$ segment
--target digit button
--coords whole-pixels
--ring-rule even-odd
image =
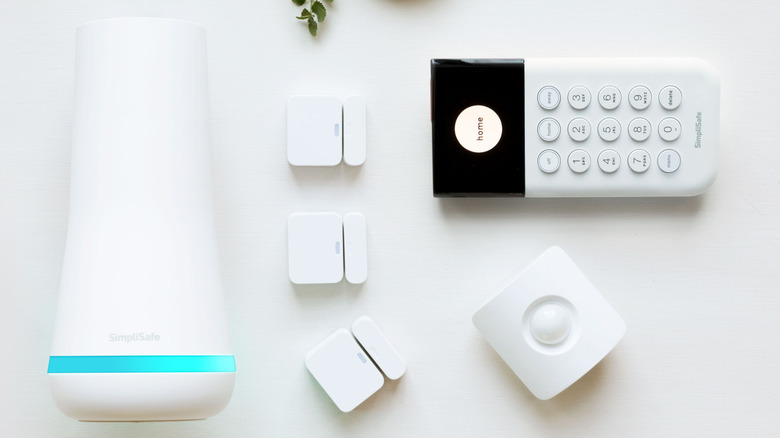
[[[681,131],[681,126],[680,122],[676,119],[672,118],[664,118],[659,124],[659,134],[662,139],[666,141],[673,141],[677,139],[680,135]]]
[[[622,99],[620,91],[614,86],[606,86],[601,89],[598,94],[598,99],[601,106],[605,109],[610,110],[618,107]]]
[[[647,151],[641,149],[637,149],[632,151],[628,157],[628,163],[631,170],[637,173],[642,173],[646,171],[649,167],[650,163],[650,157]]]
[[[570,121],[569,126],[568,124],[569,135],[572,140],[579,142],[581,142],[585,140],[589,137],[591,128],[590,124],[586,119],[578,117]]]
[[[641,118],[636,118],[631,121],[628,126],[628,131],[631,138],[636,141],[641,142],[646,140],[650,135],[651,127],[650,123],[647,119],[639,117]]]
[[[619,136],[621,131],[621,126],[619,122],[614,118],[609,117],[604,119],[599,122],[598,127],[598,133],[602,140],[609,142],[616,140]]]
[[[643,86],[636,86],[630,90],[628,99],[630,104],[634,109],[641,110],[646,109],[650,105],[652,97],[650,91],[647,87]]]
[[[608,149],[601,152],[598,157],[598,163],[599,167],[603,172],[608,173],[614,173],[620,167],[620,163],[621,159],[619,154],[616,150]]]
[[[572,171],[576,173],[582,173],[588,170],[590,166],[590,155],[584,150],[580,149],[576,149],[569,154],[568,161],[569,166]]]
[[[568,97],[569,103],[571,107],[578,110],[586,108],[589,104],[591,100],[591,94],[588,88],[581,86],[574,86],[569,92]]]

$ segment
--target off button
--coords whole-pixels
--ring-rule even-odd
[[[560,157],[557,152],[550,149],[542,151],[538,157],[538,165],[541,170],[546,173],[553,173],[557,171],[560,165]]]

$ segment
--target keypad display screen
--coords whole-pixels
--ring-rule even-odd
[[[437,60],[431,61],[431,103],[433,155],[433,184],[434,196],[523,196],[525,188],[524,123],[524,60]]]

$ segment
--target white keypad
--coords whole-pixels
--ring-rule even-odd
[[[721,124],[721,82],[717,71],[705,61],[693,58],[529,58],[524,60],[523,140],[524,197],[576,197],[695,196],[704,192],[717,177]],[[505,127],[513,128],[518,121],[519,114],[503,121]],[[506,148],[508,154],[518,150]]]
[[[610,142],[614,141],[620,136],[621,128],[620,124],[617,119],[610,117],[600,120],[598,127],[598,132],[601,139],[605,141]]]
[[[632,139],[638,142],[642,142],[648,139],[650,135],[651,131],[651,124],[647,119],[640,117],[637,118],[635,118],[629,122],[628,129],[629,134]]]
[[[561,156],[566,156],[568,170],[581,175],[591,168],[591,156],[597,160],[598,168],[605,174],[619,174],[625,159],[631,173],[644,175],[651,167],[651,163],[655,160],[658,169],[668,174],[676,172],[681,165],[681,155],[674,147],[682,133],[682,126],[678,118],[672,116],[683,100],[679,86],[665,85],[655,96],[648,85],[638,84],[622,90],[616,85],[599,86],[596,96],[599,105],[591,105],[592,91],[588,86],[576,83],[563,89],[568,91],[566,97],[568,105],[559,106],[562,99],[558,87],[550,85],[541,87],[537,95],[538,104],[548,116],[542,118],[537,127],[539,139],[550,145],[537,155],[537,164],[542,173],[552,175],[560,170],[562,161]],[[629,104],[619,110],[624,91]],[[658,107],[670,116],[658,118]],[[598,136],[591,140],[591,129],[596,129]],[[651,142],[653,129],[657,129],[657,138]],[[621,140],[624,128],[628,135]],[[564,126],[568,135],[561,136]],[[656,111],[648,109],[655,105]],[[664,144],[656,150],[659,142]],[[567,145],[576,147],[568,150]]]
[[[555,119],[551,118],[544,118],[539,124],[537,130],[540,138],[546,142],[550,142],[556,140],[560,134],[560,125]]]
[[[598,94],[598,99],[600,104],[604,109],[611,110],[617,108],[620,104],[622,97],[619,89],[614,86],[606,86],[601,89]]]
[[[586,172],[589,168],[591,163],[591,159],[589,154],[585,150],[581,149],[576,149],[569,154],[568,161],[569,168],[576,173],[582,173]]]
[[[621,159],[618,152],[612,149],[606,149],[601,152],[598,157],[598,164],[600,169],[604,172],[609,173],[613,173],[619,169],[621,163]]]
[[[673,118],[666,118],[660,121],[658,129],[659,135],[662,139],[668,142],[673,141],[680,137],[681,131],[681,125],[679,121]]]
[[[572,140],[579,142],[581,142],[585,140],[589,137],[591,128],[590,123],[586,119],[582,118],[575,118],[569,123],[568,128],[569,135]]]
[[[583,86],[575,86],[569,91],[568,98],[569,103],[572,108],[579,110],[586,108],[590,104],[591,98],[591,94],[589,89]]]
[[[559,169],[560,163],[560,157],[556,151],[548,149],[541,152],[538,158],[538,164],[541,170],[546,173],[553,173]]]
[[[552,86],[546,86],[539,91],[537,98],[539,105],[543,108],[549,110],[556,108],[559,105],[561,97],[558,89]]]

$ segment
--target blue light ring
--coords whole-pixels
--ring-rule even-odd
[[[48,374],[81,373],[192,373],[215,372],[236,372],[234,355],[155,355],[139,356],[51,356],[49,361]]]

